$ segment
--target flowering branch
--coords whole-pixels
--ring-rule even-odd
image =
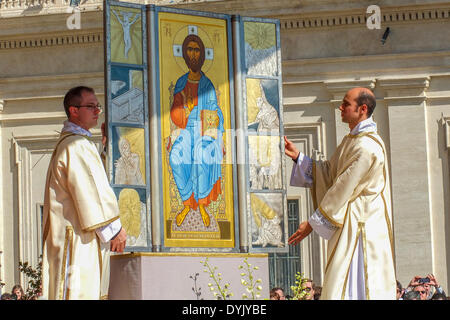
[[[260,279],[255,280],[253,273],[254,270],[258,270],[260,268],[255,265],[252,269],[252,265],[248,262],[248,258],[244,258],[244,265],[240,265],[239,268],[240,270],[244,269],[245,272],[239,273],[243,278],[241,279],[241,283],[246,289],[247,293],[245,293],[242,296],[243,299],[250,299],[250,298],[254,300],[261,297],[262,285],[261,287],[262,280]],[[248,293],[251,294],[251,298],[246,294]],[[247,277],[247,279],[244,278]]]
[[[206,258],[205,261],[200,261],[206,269],[202,270],[205,272],[210,274],[210,278],[214,281],[214,285],[213,283],[208,283],[208,286],[213,293],[214,297],[219,300],[223,299],[224,300],[233,296],[233,293],[228,291],[230,285],[229,283],[225,283],[225,284],[222,288],[221,284],[222,278],[222,274],[218,272],[216,277],[216,273],[217,267],[212,267],[208,262],[208,258]],[[217,289],[218,292],[214,291]]]
[[[195,273],[195,274],[193,277],[191,274],[190,278],[194,281],[194,287],[192,287],[192,291],[195,293],[197,300],[202,300],[204,299],[200,298],[201,294],[201,287],[198,287],[197,289],[197,279],[199,275],[199,273]]]
[[[305,296],[309,293],[307,293],[304,286],[302,285],[308,281],[300,272],[297,272],[295,277],[296,279],[297,280],[295,282],[296,286],[291,286],[291,287],[293,294],[292,300],[304,300]]]

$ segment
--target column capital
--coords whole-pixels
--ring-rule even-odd
[[[442,120],[444,125],[445,131],[445,141],[447,150],[450,150],[450,117],[443,117]]]
[[[424,102],[426,98],[426,92],[429,86],[430,82],[430,76],[422,76],[424,77],[405,78],[401,78],[381,79],[377,81],[379,88],[384,91],[384,99],[392,104],[401,103],[402,105],[407,104],[416,105],[420,104]]]

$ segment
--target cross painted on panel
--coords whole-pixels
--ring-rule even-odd
[[[121,25],[123,30],[123,38],[125,46],[124,47],[124,55],[127,60],[128,58],[128,53],[131,48],[132,44],[132,42],[130,34],[130,27],[140,18],[140,14],[136,14],[131,20],[132,15],[133,17],[133,12],[121,11],[119,12],[121,13],[123,18],[121,19],[115,10],[112,10],[113,14],[114,14]]]

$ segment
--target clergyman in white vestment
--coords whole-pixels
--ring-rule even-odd
[[[47,174],[44,202],[43,264],[42,269],[43,299],[81,299],[86,300],[107,298],[109,283],[109,252],[123,252],[127,235],[120,222],[118,202],[107,178],[97,147],[91,139],[89,130],[97,125],[98,116],[101,110],[93,89],[88,87],[76,87],[68,91],[64,99],[64,107],[68,117],[51,158]]]
[[[298,151],[292,142],[285,137],[285,153],[294,160],[290,185],[311,188],[315,211],[308,220],[301,223],[298,229],[289,239],[289,244],[296,245],[314,230],[322,237],[328,240],[327,259],[321,298],[325,300],[336,299],[358,300],[373,299],[377,300],[396,299],[396,281],[393,248],[392,215],[388,166],[385,147],[381,138],[377,133],[377,126],[371,117],[376,104],[375,95],[367,88],[354,88],[347,92],[340,107],[342,121],[349,124],[350,133],[344,138],[329,161],[315,161]]]

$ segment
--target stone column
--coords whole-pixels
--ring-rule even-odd
[[[245,157],[246,135],[245,137],[246,128],[245,117],[242,111],[243,109],[242,83],[244,77],[241,68],[242,63],[240,53],[242,49],[240,45],[239,16],[233,16],[232,19],[233,44],[234,64],[234,76],[235,112],[236,144],[236,156],[238,195],[239,229],[239,244],[240,252],[248,252],[249,248],[248,239],[249,237],[248,232],[247,201],[247,191],[246,187],[247,183],[246,176],[246,165]]]
[[[3,254],[4,246],[4,236],[5,232],[4,227],[4,215],[5,217],[3,206],[3,151],[3,146],[0,150],[0,182],[2,186],[0,189],[0,213],[1,211],[0,220],[0,234],[3,236],[0,236],[0,294],[2,293],[2,289],[1,284],[5,279],[4,270]],[[2,128],[1,115],[3,111],[5,102],[4,100],[0,98],[0,145],[4,146],[3,145],[2,140]]]
[[[149,123],[150,149],[151,195],[151,225],[152,251],[157,252],[161,252],[162,243],[163,225],[161,222],[161,206],[163,203],[163,198],[160,188],[162,184],[161,171],[161,166],[159,163],[159,156],[161,152],[158,141],[162,141],[160,135],[158,132],[158,124],[160,120],[158,116],[158,109],[159,105],[157,102],[156,95],[150,93],[148,97],[149,109]],[[154,13],[154,9],[150,7],[151,8],[147,8],[147,25],[150,32],[147,33],[148,49],[148,66],[156,66],[156,53]],[[156,87],[156,69],[152,67],[149,71],[149,92],[157,92]]]
[[[432,244],[431,205],[429,177],[429,167],[427,152],[426,97],[426,91],[429,85],[429,77],[420,77],[416,78],[378,80],[379,88],[384,91],[384,99],[388,108],[391,164],[390,168],[391,174],[393,222],[397,278],[406,287],[413,276],[417,275],[425,275],[433,272],[432,253]]]

